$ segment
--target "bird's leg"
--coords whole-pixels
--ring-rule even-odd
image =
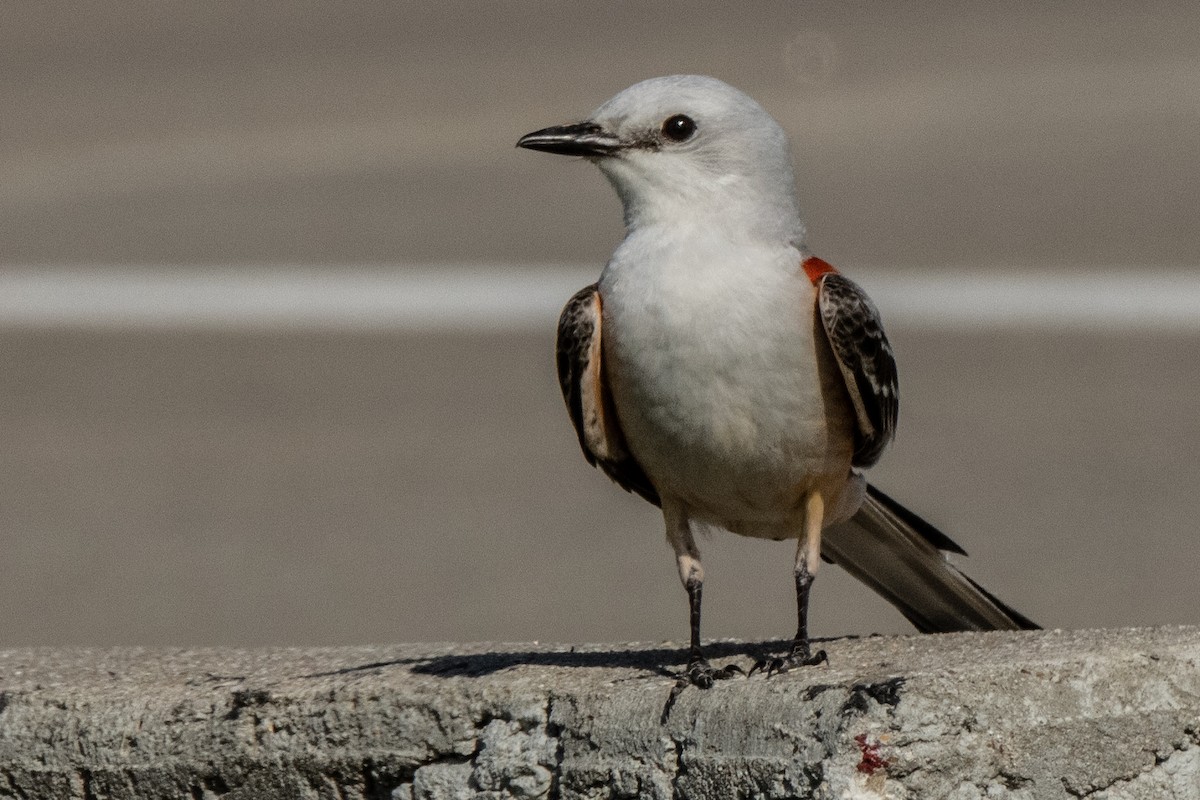
[[[820,560],[820,539],[824,516],[824,501],[819,493],[813,492],[806,497],[803,529],[798,543],[794,571],[797,606],[797,629],[792,646],[787,656],[782,658],[761,659],[751,668],[751,673],[765,669],[768,675],[778,672],[785,672],[796,667],[815,665],[828,660],[824,650],[812,653],[808,628],[809,595]]]
[[[683,580],[685,589],[688,595],[690,632],[689,661],[704,661],[700,637],[700,626],[703,582],[702,578],[691,575]]]
[[[701,645],[701,609],[704,572],[699,553],[686,515],[681,509],[664,504],[667,539],[675,553],[680,579],[688,595],[690,632],[689,659],[687,670],[679,677],[680,687],[690,684],[703,688],[710,688],[715,680],[724,679],[743,672],[738,666],[732,665],[719,669],[714,669],[705,657]]]
[[[700,632],[703,578],[704,572],[687,517],[680,509],[664,503],[664,514],[667,526],[667,539],[675,553],[680,578],[688,595],[690,631],[689,660],[686,669],[678,675],[662,711],[661,723],[665,725],[669,720],[670,713],[679,695],[690,685],[705,689],[711,688],[715,681],[729,678],[736,674],[745,674],[741,668],[733,664],[716,670],[703,655]]]

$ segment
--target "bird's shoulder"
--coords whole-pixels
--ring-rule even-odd
[[[862,467],[870,466],[877,462],[884,449],[894,437],[898,418],[898,373],[893,350],[884,330],[880,314],[868,295],[860,286],[820,259],[810,257],[803,262],[804,271],[816,287],[818,308],[826,338],[840,368],[855,411],[858,424],[853,464]]]
[[[655,505],[661,505],[657,491],[626,445],[606,377],[603,361],[603,310],[601,294],[596,283],[579,290],[566,304],[559,318],[556,352],[557,371],[562,394],[582,451],[587,461],[600,469],[625,490],[636,493]]]

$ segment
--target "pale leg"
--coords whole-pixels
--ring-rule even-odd
[[[664,504],[664,516],[666,524],[666,537],[675,554],[680,579],[687,593],[689,602],[690,638],[690,660],[694,662],[703,661],[700,636],[700,624],[703,580],[704,572],[699,553],[687,517],[678,506]]]
[[[768,675],[778,672],[785,672],[796,667],[813,665],[827,661],[826,653],[822,650],[814,654],[811,649],[808,625],[809,595],[820,561],[821,535],[824,519],[824,498],[815,490],[805,498],[803,521],[795,558],[794,575],[797,604],[797,629],[793,643],[788,655],[782,658],[761,658],[751,669],[751,674],[764,669]]]
[[[717,680],[729,678],[736,674],[745,674],[741,668],[732,664],[720,669],[714,669],[704,656],[701,645],[700,628],[702,591],[704,572],[699,553],[685,511],[676,504],[664,501],[663,508],[666,525],[666,537],[675,554],[680,578],[688,595],[690,630],[689,661],[686,670],[679,675],[663,709],[661,720],[665,725],[678,695],[690,684],[706,690]]]
[[[821,533],[824,520],[824,500],[818,492],[812,492],[806,500],[803,531],[798,543],[794,571],[798,625],[789,659],[793,666],[816,664],[827,659],[824,650],[812,655],[808,627],[808,618],[810,590],[820,563],[820,549]]]

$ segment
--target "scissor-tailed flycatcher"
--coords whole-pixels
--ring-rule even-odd
[[[778,123],[747,95],[711,77],[673,76],[641,82],[610,99],[583,122],[547,128],[521,137],[519,147],[587,158],[598,165],[622,199],[627,233],[596,282],[571,298],[559,322],[557,361],[561,387],[585,457],[623,487],[660,506],[690,604],[691,644],[688,679],[703,687],[729,672],[711,668],[700,650],[700,611],[704,571],[692,532],[693,522],[715,526],[749,537],[799,540],[794,567],[799,626],[789,655],[770,664],[771,671],[820,662],[826,655],[811,652],[807,625],[808,593],[822,556],[839,564],[891,602],[921,631],[1036,628],[949,564],[941,551],[963,552],[950,539],[867,483],[858,469],[874,465],[895,433],[898,403],[896,366],[876,308],[860,287],[806,250],[786,136]]]

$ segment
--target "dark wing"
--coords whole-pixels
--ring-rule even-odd
[[[866,294],[858,285],[835,271],[822,276],[818,284],[818,307],[827,338],[841,370],[857,416],[858,427],[852,464],[858,467],[868,467],[877,462],[884,448],[894,438],[898,412],[898,387],[897,370],[892,349],[885,335],[878,312]]]
[[[656,506],[662,505],[658,493],[638,463],[628,451],[605,379],[602,361],[601,329],[602,325],[601,300],[597,287],[594,283],[577,292],[566,305],[559,319],[556,355],[560,387],[585,457],[590,464],[597,466],[616,483],[627,491],[634,492]]]

